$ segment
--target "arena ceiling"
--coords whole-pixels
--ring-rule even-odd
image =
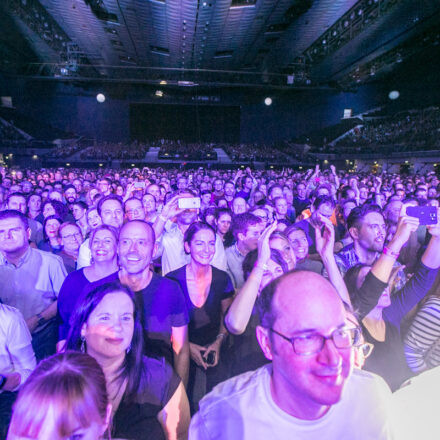
[[[196,84],[218,86],[230,85],[299,88],[336,86],[346,88],[369,81],[391,71],[415,52],[439,43],[440,0],[159,0],[1,0],[0,5],[0,69],[7,72],[61,80],[108,81],[173,84],[188,87]]]

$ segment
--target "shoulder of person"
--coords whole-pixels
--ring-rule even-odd
[[[219,384],[199,402],[200,412],[206,415],[213,412],[217,412],[218,408],[224,405],[229,406],[242,406],[241,400],[249,400],[249,404],[252,405],[252,400],[255,404],[255,398],[264,380],[269,380],[270,376],[271,363],[254,371],[250,371],[234,377]]]
[[[355,367],[348,381],[347,386],[348,390],[354,391],[354,395],[357,401],[358,397],[363,395],[363,400],[372,402],[380,396],[387,398],[391,397],[391,390],[382,377],[374,373],[356,368]]]
[[[50,264],[54,264],[59,263],[57,264],[64,265],[62,257],[56,254],[39,249],[31,248],[32,252],[36,252],[40,254],[43,259],[47,260]]]

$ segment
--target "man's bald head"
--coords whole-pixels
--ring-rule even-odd
[[[337,307],[343,308],[343,304],[335,288],[327,279],[320,275],[310,271],[293,271],[279,277],[264,288],[259,297],[257,303],[260,317],[261,325],[267,328],[271,328],[276,320],[280,310],[286,310],[286,306],[294,304],[296,309],[302,311],[299,316],[311,309],[321,308],[320,304],[331,302]]]
[[[142,220],[134,220],[126,222],[121,228],[120,231],[119,236],[124,235],[123,232],[127,233],[127,231],[130,231],[133,227],[140,228],[138,227],[145,229],[149,235],[149,239],[150,239],[152,243],[155,243],[155,234],[154,230],[150,224]]]

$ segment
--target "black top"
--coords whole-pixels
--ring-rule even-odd
[[[407,365],[399,329],[389,321],[385,321],[386,332],[385,333],[385,341],[381,342],[373,338],[363,324],[362,327],[363,334],[366,341],[374,344],[374,348],[371,354],[366,360],[364,367],[365,370],[375,373],[383,377],[393,391],[397,390],[403,382],[412,376],[413,374]]]
[[[152,277],[150,282],[147,287],[135,293],[135,299],[137,307],[140,312],[141,322],[145,330],[145,335],[146,353],[158,356],[164,356],[167,361],[172,365],[173,361],[171,339],[173,327],[181,327],[188,324],[188,315],[184,297],[179,284],[167,278],[152,273]],[[114,275],[114,281],[119,281],[117,271]]]
[[[189,326],[189,338],[191,342],[204,346],[213,342],[218,334],[220,325],[222,309],[221,304],[222,301],[233,296],[234,290],[231,279],[227,273],[212,266],[212,279],[208,296],[202,307],[196,307],[192,302],[189,295],[186,278],[186,265],[180,268],[167,274],[168,277],[178,282],[182,289],[190,321]]]
[[[438,270],[429,268],[420,263],[415,273],[405,284],[403,288],[391,295],[391,304],[383,310],[383,318],[386,327],[385,338],[383,342],[375,340],[362,324],[365,340],[374,343],[373,353],[367,358],[364,369],[378,374],[384,378],[393,392],[407,379],[413,374],[407,365],[404,353],[404,349],[400,333],[400,325],[405,316],[428,292],[435,280]],[[387,284],[380,281],[370,271],[357,295],[357,301],[352,302],[355,307],[361,305],[363,312],[359,315],[362,320],[376,305],[380,296]],[[366,305],[369,301],[370,306]]]
[[[181,380],[169,365],[163,358],[159,359],[144,357],[144,362],[145,370],[138,393],[134,401],[127,401],[125,394],[114,416],[112,427],[112,437],[134,440],[160,440],[165,439],[164,432],[157,418],[158,413],[165,407],[176,391],[181,381]]]

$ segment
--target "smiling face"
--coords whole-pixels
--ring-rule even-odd
[[[56,219],[51,219],[46,222],[45,229],[46,234],[48,238],[54,238],[58,236],[58,231],[60,226],[60,222]]]
[[[90,243],[90,247],[93,260],[96,262],[102,262],[111,261],[116,258],[116,248],[117,244],[114,235],[108,230],[103,229],[96,232],[93,238]]]
[[[279,251],[286,262],[289,270],[294,269],[296,265],[296,259],[295,254],[289,241],[281,237],[275,237],[270,239],[269,244],[271,249],[275,249]]]
[[[127,349],[130,345],[133,337],[134,325],[134,307],[131,299],[125,292],[116,292],[105,295],[101,301],[91,313],[87,321],[81,330],[81,336],[85,338],[87,349],[87,353],[96,359],[99,363],[104,359],[124,359]]]
[[[257,333],[260,344],[266,356],[272,360],[273,373],[271,380],[271,388],[277,404],[283,408],[287,408],[291,414],[304,419],[303,414],[312,414],[311,418],[317,418],[325,414],[329,407],[340,400],[345,382],[351,372],[353,360],[353,348],[337,349],[332,340],[326,340],[321,350],[315,354],[299,355],[294,351],[291,343],[267,328],[258,327]],[[319,275],[301,271],[286,276],[278,285],[272,303],[272,308],[275,318],[272,328],[287,337],[305,337],[314,333],[327,337],[339,329],[347,327],[343,305],[336,292],[329,282]]]
[[[305,232],[302,230],[294,230],[289,234],[288,238],[290,242],[297,261],[301,261],[308,257],[309,246],[308,241]]]
[[[118,253],[120,265],[130,274],[139,274],[148,269],[151,262],[154,248],[154,243],[153,234],[150,226],[143,222],[135,221],[127,223],[121,231],[119,238],[118,249]]]
[[[190,253],[192,260],[201,265],[208,265],[211,261],[214,256],[215,252],[215,246],[216,240],[215,235],[212,230],[206,229],[202,229],[194,234],[190,243],[185,243],[185,250]]]

